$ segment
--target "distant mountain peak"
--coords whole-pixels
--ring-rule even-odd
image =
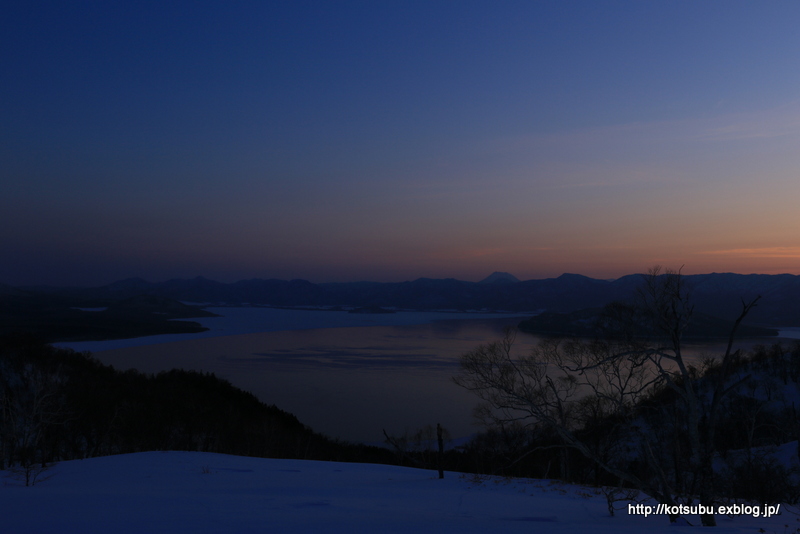
[[[516,283],[521,281],[511,274],[506,272],[494,272],[489,276],[478,283],[497,284]]]

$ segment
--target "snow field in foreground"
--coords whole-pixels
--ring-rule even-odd
[[[675,532],[665,516],[628,516],[626,503],[619,502],[615,518],[609,515],[605,498],[598,489],[532,479],[506,479],[449,473],[440,481],[435,472],[394,466],[254,458],[196,452],[151,452],[63,462],[45,472],[35,486],[27,487],[11,473],[3,471],[0,489],[0,533],[145,533],[398,532],[433,533],[508,532],[582,533]],[[782,515],[770,518],[718,516],[717,533],[795,532],[800,522],[791,509],[782,506]],[[689,522],[699,526],[698,517],[688,517]],[[703,528],[683,526],[682,530]]]

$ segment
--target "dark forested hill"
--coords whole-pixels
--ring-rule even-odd
[[[191,450],[252,456],[347,461],[392,462],[394,457],[388,450],[336,441],[316,433],[301,423],[294,415],[260,401],[254,396],[211,374],[177,370],[147,376],[134,370],[120,371],[102,364],[86,353],[81,354],[43,344],[32,336],[0,336],[0,469],[21,467],[29,474],[54,461],[153,450]]]
[[[155,294],[137,294],[133,296],[124,295],[120,298],[97,299],[81,295],[75,290],[70,290],[69,295],[56,292],[19,292],[0,294],[0,335],[22,332],[35,335],[46,342],[128,338],[148,335],[178,333],[194,333],[207,330],[196,322],[173,320],[178,319],[212,316],[216,314]]]

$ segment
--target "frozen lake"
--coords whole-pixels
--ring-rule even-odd
[[[395,436],[440,422],[456,439],[478,432],[471,415],[478,398],[454,384],[451,379],[459,370],[459,357],[479,345],[500,339],[506,326],[514,326],[523,318],[517,315],[439,313],[351,314],[344,312],[258,308],[208,308],[223,317],[198,319],[209,332],[108,341],[61,344],[78,350],[91,350],[98,359],[119,369],[133,368],[149,373],[178,368],[211,372],[256,395],[259,399],[296,415],[303,423],[326,435],[352,441],[383,442],[383,429]],[[686,354],[718,354],[725,349],[722,344],[687,346]],[[533,335],[517,334],[518,354],[526,353],[539,339]],[[755,342],[771,344],[770,338]]]
[[[200,324],[210,330],[193,334],[171,334],[112,340],[56,343],[59,347],[71,348],[77,351],[88,351],[95,352],[113,349],[244,334],[282,331],[353,327],[388,326],[402,326],[424,324],[442,320],[514,318],[528,317],[533,314],[463,313],[433,312],[404,312],[373,314],[351,313],[339,311],[271,308],[261,307],[206,307],[205,309],[220,316],[186,319]]]
[[[382,442],[384,429],[393,435],[415,430],[425,425],[440,423],[455,437],[467,436],[479,430],[473,424],[472,411],[477,399],[451,382],[451,377],[459,371],[458,360],[461,355],[477,346],[501,338],[504,326],[514,326],[523,318],[517,315],[441,313],[351,314],[345,312],[290,310],[263,308],[208,308],[224,317],[198,319],[210,332],[107,341],[58,344],[81,351],[89,350],[100,360],[119,369],[133,368],[149,373],[178,368],[211,372],[256,395],[263,401],[295,414],[304,424],[329,436],[353,441]],[[520,349],[535,342],[534,336],[520,335]]]

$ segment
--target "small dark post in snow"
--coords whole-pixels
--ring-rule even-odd
[[[443,463],[444,448],[443,441],[443,431],[441,425],[437,422],[437,432],[438,448],[437,463],[439,476],[439,480],[444,478]]]
[[[797,439],[797,444],[796,453],[799,459],[800,457],[800,424],[798,424],[798,420],[797,413],[795,408],[795,404],[796,403],[792,402],[792,424],[794,437]]]

